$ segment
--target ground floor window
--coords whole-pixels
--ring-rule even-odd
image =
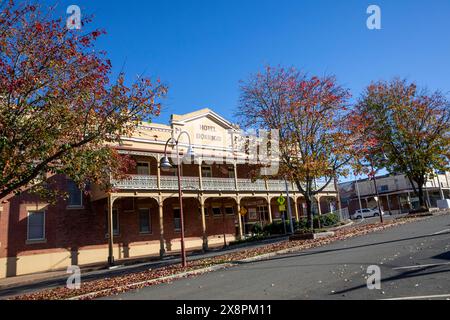
[[[260,220],[264,220],[265,221],[268,216],[268,207],[266,206],[259,206],[258,208],[258,212],[260,219]]]
[[[43,211],[36,211],[34,212],[29,212],[28,214],[27,229],[27,240],[31,241],[35,241],[44,240],[45,238],[45,212]]]
[[[173,209],[174,225],[174,230],[177,231],[181,231],[181,213],[180,208],[175,208]]]
[[[219,207],[214,207],[212,208],[213,216],[217,217],[222,215],[221,208]]]
[[[249,219],[252,220],[256,220],[258,219],[257,214],[257,209],[255,208],[250,208],[248,209]]]
[[[234,215],[234,207],[232,206],[228,206],[226,207],[225,208],[225,213],[228,215]]]
[[[149,234],[152,232],[151,223],[151,218],[150,209],[144,208],[143,209],[139,209],[139,223],[140,233],[143,234]]]

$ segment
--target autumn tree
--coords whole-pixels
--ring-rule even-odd
[[[359,136],[361,149],[360,156],[371,160],[374,167],[385,168],[392,173],[403,173],[409,180],[422,208],[427,208],[423,189],[429,178],[433,176],[436,170],[447,170],[450,152],[450,107],[449,102],[443,94],[438,91],[434,92],[419,88],[415,83],[400,79],[395,79],[388,82],[382,81],[371,84],[360,97],[352,117],[354,137]]]
[[[105,53],[95,51],[95,40],[105,32],[100,30],[86,31],[90,19],[84,19],[82,30],[68,30],[64,21],[51,18],[54,14],[51,8],[45,8],[36,4],[17,4],[12,1],[2,1],[0,7],[0,199],[34,186],[42,186],[47,177],[57,174],[67,174],[82,187],[88,182],[98,184],[108,189],[111,177],[120,176],[130,163],[129,159],[119,156],[113,146],[120,142],[122,137],[131,133],[141,121],[148,120],[159,114],[160,100],[166,93],[166,86],[142,77],[128,85],[122,72],[114,81],[110,81],[112,66]]]
[[[333,76],[319,77],[310,77],[293,68],[288,69],[267,67],[263,73],[259,73],[242,83],[239,107],[236,115],[243,126],[268,130],[279,130],[280,152],[280,167],[279,176],[294,181],[306,202],[309,226],[313,229],[312,206],[315,195],[323,192],[332,181],[340,174],[346,174],[345,166],[351,158],[351,140],[348,136],[345,124],[349,92],[338,84]],[[325,179],[325,184],[316,187],[316,179]]]

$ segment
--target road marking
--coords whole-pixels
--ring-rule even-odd
[[[423,296],[419,296],[403,297],[399,298],[383,299],[384,300],[388,300],[392,301],[399,300],[420,300],[427,299],[446,298],[450,298],[450,294],[445,294],[441,295],[437,295]]]
[[[438,235],[450,232],[450,229],[446,229],[441,231],[440,231],[433,234],[434,235]]]
[[[392,269],[394,270],[413,269],[420,268],[430,267],[437,266],[450,265],[450,261],[449,263],[441,263],[431,264],[421,265],[407,266],[395,268]]]

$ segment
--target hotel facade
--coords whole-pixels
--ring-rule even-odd
[[[132,136],[123,138],[123,142],[116,146],[120,153],[132,157],[137,165],[125,180],[113,181],[114,192],[106,193],[96,186],[91,186],[88,194],[82,193],[71,180],[63,176],[56,176],[52,178],[60,190],[66,190],[69,197],[50,204],[31,194],[23,193],[0,203],[0,278],[48,271],[63,270],[72,265],[82,266],[129,259],[178,253],[180,249],[181,227],[177,171],[176,167],[164,171],[160,166],[160,161],[164,157],[166,144],[170,138],[176,139],[182,131],[179,154],[185,154],[190,142],[195,152],[194,161],[181,164],[185,239],[186,249],[205,249],[226,244],[250,233],[252,225],[256,223],[266,224],[282,219],[276,199],[281,195],[286,196],[286,184],[289,189],[293,218],[298,219],[306,214],[305,203],[295,184],[274,178],[253,181],[248,159],[258,154],[258,149],[247,146],[246,152],[236,152],[237,141],[243,137],[240,129],[210,109],[203,109],[188,114],[172,115],[169,125],[145,123],[138,127]],[[315,200],[314,207],[315,214],[325,214],[335,209],[337,194],[332,182]],[[174,159],[173,146],[169,143],[167,151]],[[272,164],[272,170],[276,173],[276,166]]]

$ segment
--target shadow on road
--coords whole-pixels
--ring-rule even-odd
[[[406,279],[436,274],[446,273],[450,272],[450,270],[444,270],[428,272],[422,272],[424,271],[432,269],[439,267],[443,267],[441,266],[427,266],[425,267],[409,271],[407,271],[403,272],[398,275],[392,276],[381,281],[383,283],[391,282]],[[343,294],[360,289],[365,289],[367,288],[367,284],[357,286],[336,292],[334,294],[336,295]]]
[[[241,265],[248,264],[252,264],[264,262],[270,260],[270,261],[277,260],[282,260],[289,259],[306,256],[328,253],[332,253],[336,252],[368,247],[381,245],[401,242],[426,238],[430,238],[431,237],[436,238],[440,236],[447,235],[447,233],[436,235],[428,235],[399,239],[395,240],[385,241],[361,245],[330,249],[317,250],[310,252],[306,252],[295,254],[289,254],[277,257],[273,257],[256,261],[244,262],[237,261],[232,263]],[[450,259],[450,257],[446,257],[445,259]],[[447,253],[442,255],[449,254]]]

